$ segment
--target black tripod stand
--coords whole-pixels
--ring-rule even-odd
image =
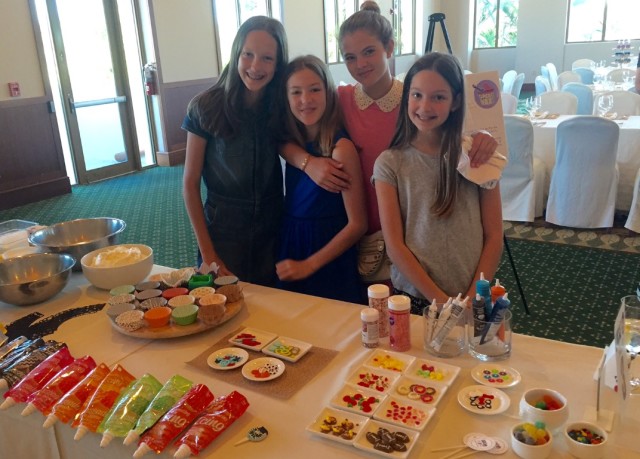
[[[444,20],[446,16],[442,13],[434,13],[429,16],[429,26],[425,48],[425,54],[426,54],[432,51],[433,45],[436,21],[440,23],[443,32],[444,38],[449,54],[453,54],[448,34]],[[503,240],[508,256],[509,260],[525,310],[526,314],[529,315],[530,313],[525,295],[519,277],[506,235],[503,234]]]
[[[449,53],[453,54],[446,27],[444,22],[445,16],[443,13],[434,13],[429,16],[429,26],[426,43],[425,50],[425,54],[431,52],[433,47],[434,35],[435,31],[435,27],[436,21],[440,23],[443,33],[446,45]]]

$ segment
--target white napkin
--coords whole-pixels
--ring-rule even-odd
[[[468,136],[463,136],[462,149],[457,170],[466,178],[470,181],[477,184],[482,188],[491,189],[496,186],[501,176],[501,173],[507,163],[507,158],[496,151],[488,161],[480,166],[475,168],[471,167],[468,152],[472,146],[472,137]]]

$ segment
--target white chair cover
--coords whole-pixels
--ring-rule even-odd
[[[501,100],[502,104],[503,114],[516,114],[518,101],[512,94],[503,92],[501,94]]]
[[[578,59],[572,62],[572,70],[574,70],[579,67],[586,68],[595,68],[596,64],[595,60],[589,59]]]
[[[620,68],[610,70],[607,74],[607,79],[615,83],[623,83],[625,77],[631,77],[635,75],[635,71],[630,69]]]
[[[638,169],[635,179],[632,202],[628,217],[626,221],[624,226],[628,229],[640,234],[640,169]]]
[[[527,119],[519,116],[505,115],[504,119],[506,135],[509,153],[509,161],[503,171],[500,186],[502,202],[503,220],[514,221],[533,222],[535,218],[543,215],[545,183],[547,179],[545,167],[541,160],[533,157],[533,127],[531,122]]]
[[[502,80],[502,92],[511,93],[515,79],[518,73],[514,70],[509,70],[503,75]]]
[[[581,83],[582,81],[581,77],[576,72],[570,71],[566,71],[558,74],[558,87],[561,91],[564,87],[564,85],[570,82],[576,82]]]
[[[595,71],[590,68],[580,67],[578,67],[573,69],[574,72],[579,74],[582,80],[582,83],[585,84],[589,85],[593,84],[593,82]]]
[[[519,73],[516,77],[514,81],[513,88],[511,93],[517,98],[515,99],[519,99],[522,87],[524,83],[524,79],[525,77],[524,73]]]
[[[610,112],[615,112],[619,116],[625,115],[632,116],[640,115],[640,95],[637,94],[630,91],[618,90],[600,93],[596,98],[595,107],[597,110],[599,98],[604,95],[613,95],[613,106]]]
[[[562,226],[578,228],[593,228],[612,227],[613,223],[619,173],[616,163],[619,133],[619,126],[613,121],[595,116],[581,116],[561,122],[558,126],[556,136],[556,160],[552,173],[546,212],[546,221]]]
[[[548,79],[540,75],[539,75],[535,77],[534,85],[535,83],[535,88],[536,96],[538,96],[545,92],[547,92],[551,90],[550,85]]]
[[[579,82],[571,82],[563,85],[562,91],[574,94],[578,98],[577,113],[579,115],[592,115],[594,110],[593,97],[593,90],[588,86]]]
[[[550,87],[551,85],[551,90],[556,91],[559,89],[558,80],[558,73],[556,67],[553,63],[550,62],[546,64],[547,70],[548,68]]]
[[[547,111],[552,114],[571,115],[576,114],[577,110],[578,100],[576,96],[568,92],[554,91],[546,92],[540,95],[541,103],[540,110]]]

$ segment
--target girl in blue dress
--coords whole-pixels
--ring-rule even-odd
[[[366,231],[367,224],[360,164],[354,144],[346,137],[342,124],[336,89],[329,72],[322,61],[314,56],[305,56],[294,59],[287,67],[283,79],[281,100],[288,102],[285,117],[286,140],[306,149],[307,154],[300,169],[287,164],[285,171],[285,210],[276,270],[280,287],[291,291],[351,302],[363,303],[357,266],[356,243]],[[332,193],[315,184],[304,171],[307,161],[312,157],[332,157],[344,164],[344,170],[354,179],[350,188],[340,193]]]

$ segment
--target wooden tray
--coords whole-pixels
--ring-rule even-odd
[[[133,331],[129,331],[117,326],[113,320],[109,319],[113,328],[119,332],[126,335],[138,338],[151,339],[162,339],[182,337],[198,333],[220,326],[237,315],[245,304],[243,299],[236,302],[226,304],[226,311],[219,323],[210,325],[207,325],[198,320],[192,324],[183,326],[171,323],[167,326],[154,328],[146,327]]]

